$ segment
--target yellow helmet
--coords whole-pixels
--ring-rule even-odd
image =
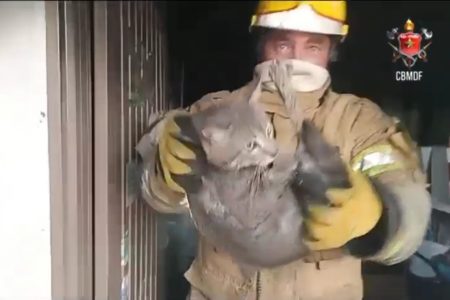
[[[337,35],[346,36],[348,31],[348,25],[345,24],[346,18],[346,1],[260,1],[254,14],[251,21],[250,30],[254,27],[262,27],[291,30]]]

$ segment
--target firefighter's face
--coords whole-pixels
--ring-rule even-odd
[[[262,51],[263,61],[275,59],[297,59],[304,60],[322,67],[326,68],[329,62],[331,47],[331,39],[325,35],[312,33],[281,30],[273,30],[267,35]]]

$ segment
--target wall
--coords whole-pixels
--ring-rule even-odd
[[[0,155],[0,257],[2,261],[0,268],[0,299],[31,300],[51,299],[49,185],[47,119],[46,58],[46,34],[44,2],[5,2],[1,1],[0,6],[0,133],[1,140]]]

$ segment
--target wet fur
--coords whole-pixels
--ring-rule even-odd
[[[303,242],[303,235],[304,204],[308,201],[328,203],[323,191],[329,186],[344,187],[348,185],[345,167],[342,163],[337,150],[326,143],[316,128],[309,121],[304,121],[299,137],[300,142],[296,153],[292,156],[280,154],[272,136],[266,132],[267,126],[270,122],[255,100],[259,95],[259,83],[251,95],[245,95],[231,104],[215,106],[191,117],[206,153],[200,172],[201,184],[193,186],[185,185],[192,215],[198,229],[208,240],[234,257],[245,271],[282,265],[300,258],[308,252]],[[263,149],[252,157],[245,151],[247,142],[257,138],[268,149]],[[227,147],[220,144],[227,140]],[[246,159],[239,159],[240,154]]]

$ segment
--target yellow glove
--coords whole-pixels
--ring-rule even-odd
[[[187,146],[187,143],[184,143],[183,140],[192,140],[191,138],[183,136],[181,128],[176,122],[181,118],[190,116],[188,112],[181,110],[169,112],[164,121],[165,123],[162,129],[158,144],[159,154],[159,159],[163,173],[164,179],[167,185],[171,190],[182,193],[185,193],[184,189],[172,179],[172,174],[179,175],[185,175],[191,173],[192,171],[191,167],[181,160],[194,160],[196,157],[195,152]]]
[[[349,177],[352,187],[348,189],[330,189],[325,193],[332,205],[330,206],[317,205],[309,207],[309,214],[305,222],[306,229],[309,235],[310,239],[306,241],[307,245],[314,251],[331,249],[341,247],[349,241],[355,238],[360,237],[366,234],[375,227],[381,216],[382,212],[382,202],[366,176],[360,172],[355,172],[348,166]]]

